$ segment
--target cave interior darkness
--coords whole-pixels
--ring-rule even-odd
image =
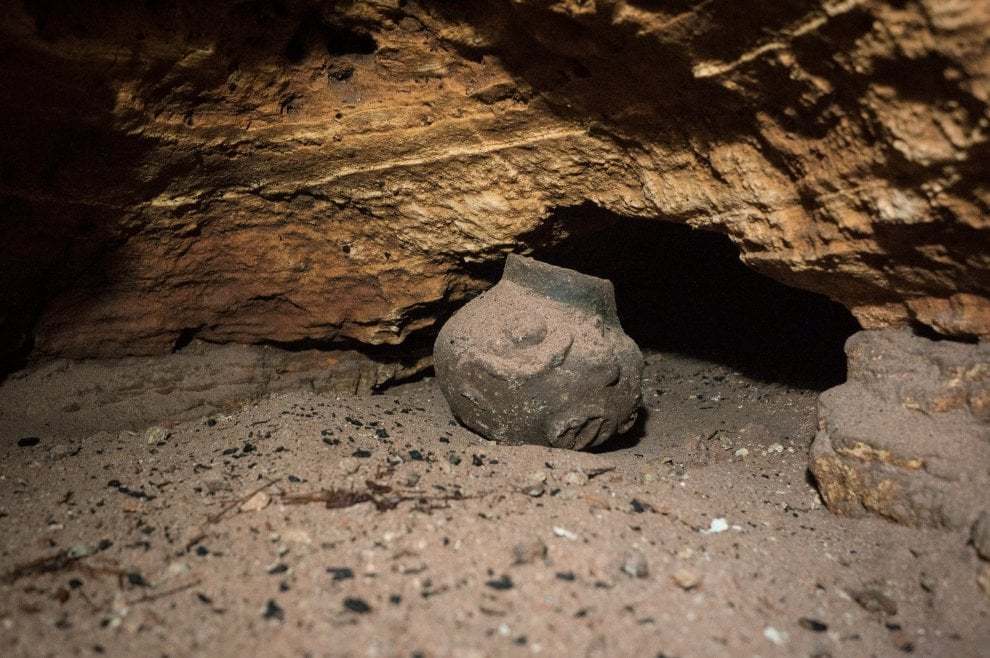
[[[615,287],[618,312],[624,329],[643,349],[677,353],[725,364],[755,379],[822,391],[845,381],[846,363],[843,347],[847,338],[861,327],[845,307],[821,295],[787,286],[742,264],[737,246],[725,235],[657,219],[628,219],[588,203],[556,210],[546,224],[523,239],[533,247],[533,258],[610,280]]]

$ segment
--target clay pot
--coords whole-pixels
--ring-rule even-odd
[[[539,444],[580,450],[597,445],[615,434],[627,431],[634,424],[641,401],[642,352],[622,330],[616,312],[613,286],[609,281],[513,254],[508,256],[502,279],[496,286],[465,305],[442,327],[433,350],[438,383],[457,419],[475,432],[498,442]]]

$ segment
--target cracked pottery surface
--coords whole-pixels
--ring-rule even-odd
[[[439,384],[456,417],[468,427],[492,440],[510,443],[532,443],[579,450],[599,445],[615,434],[628,431],[635,422],[641,401],[642,354],[634,341],[623,332],[616,313],[613,287],[609,281],[513,254],[507,258],[503,278],[494,288],[467,304],[443,326],[436,341],[434,359]]]

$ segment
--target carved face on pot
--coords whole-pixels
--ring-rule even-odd
[[[500,442],[542,444],[579,450],[599,444],[613,435],[628,430],[634,423],[641,400],[640,386],[643,358],[637,346],[622,330],[615,311],[614,292],[610,282],[513,254],[507,259],[503,278],[496,286],[464,306],[442,327],[433,351],[438,382],[456,417],[473,431]]]

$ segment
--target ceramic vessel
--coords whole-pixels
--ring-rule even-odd
[[[498,442],[539,444],[581,450],[600,444],[615,434],[627,431],[634,424],[641,402],[642,355],[635,342],[623,332],[616,311],[613,286],[609,281],[513,254],[507,258],[502,279],[494,287],[465,305],[442,327],[433,349],[437,380],[456,418],[471,430]]]

